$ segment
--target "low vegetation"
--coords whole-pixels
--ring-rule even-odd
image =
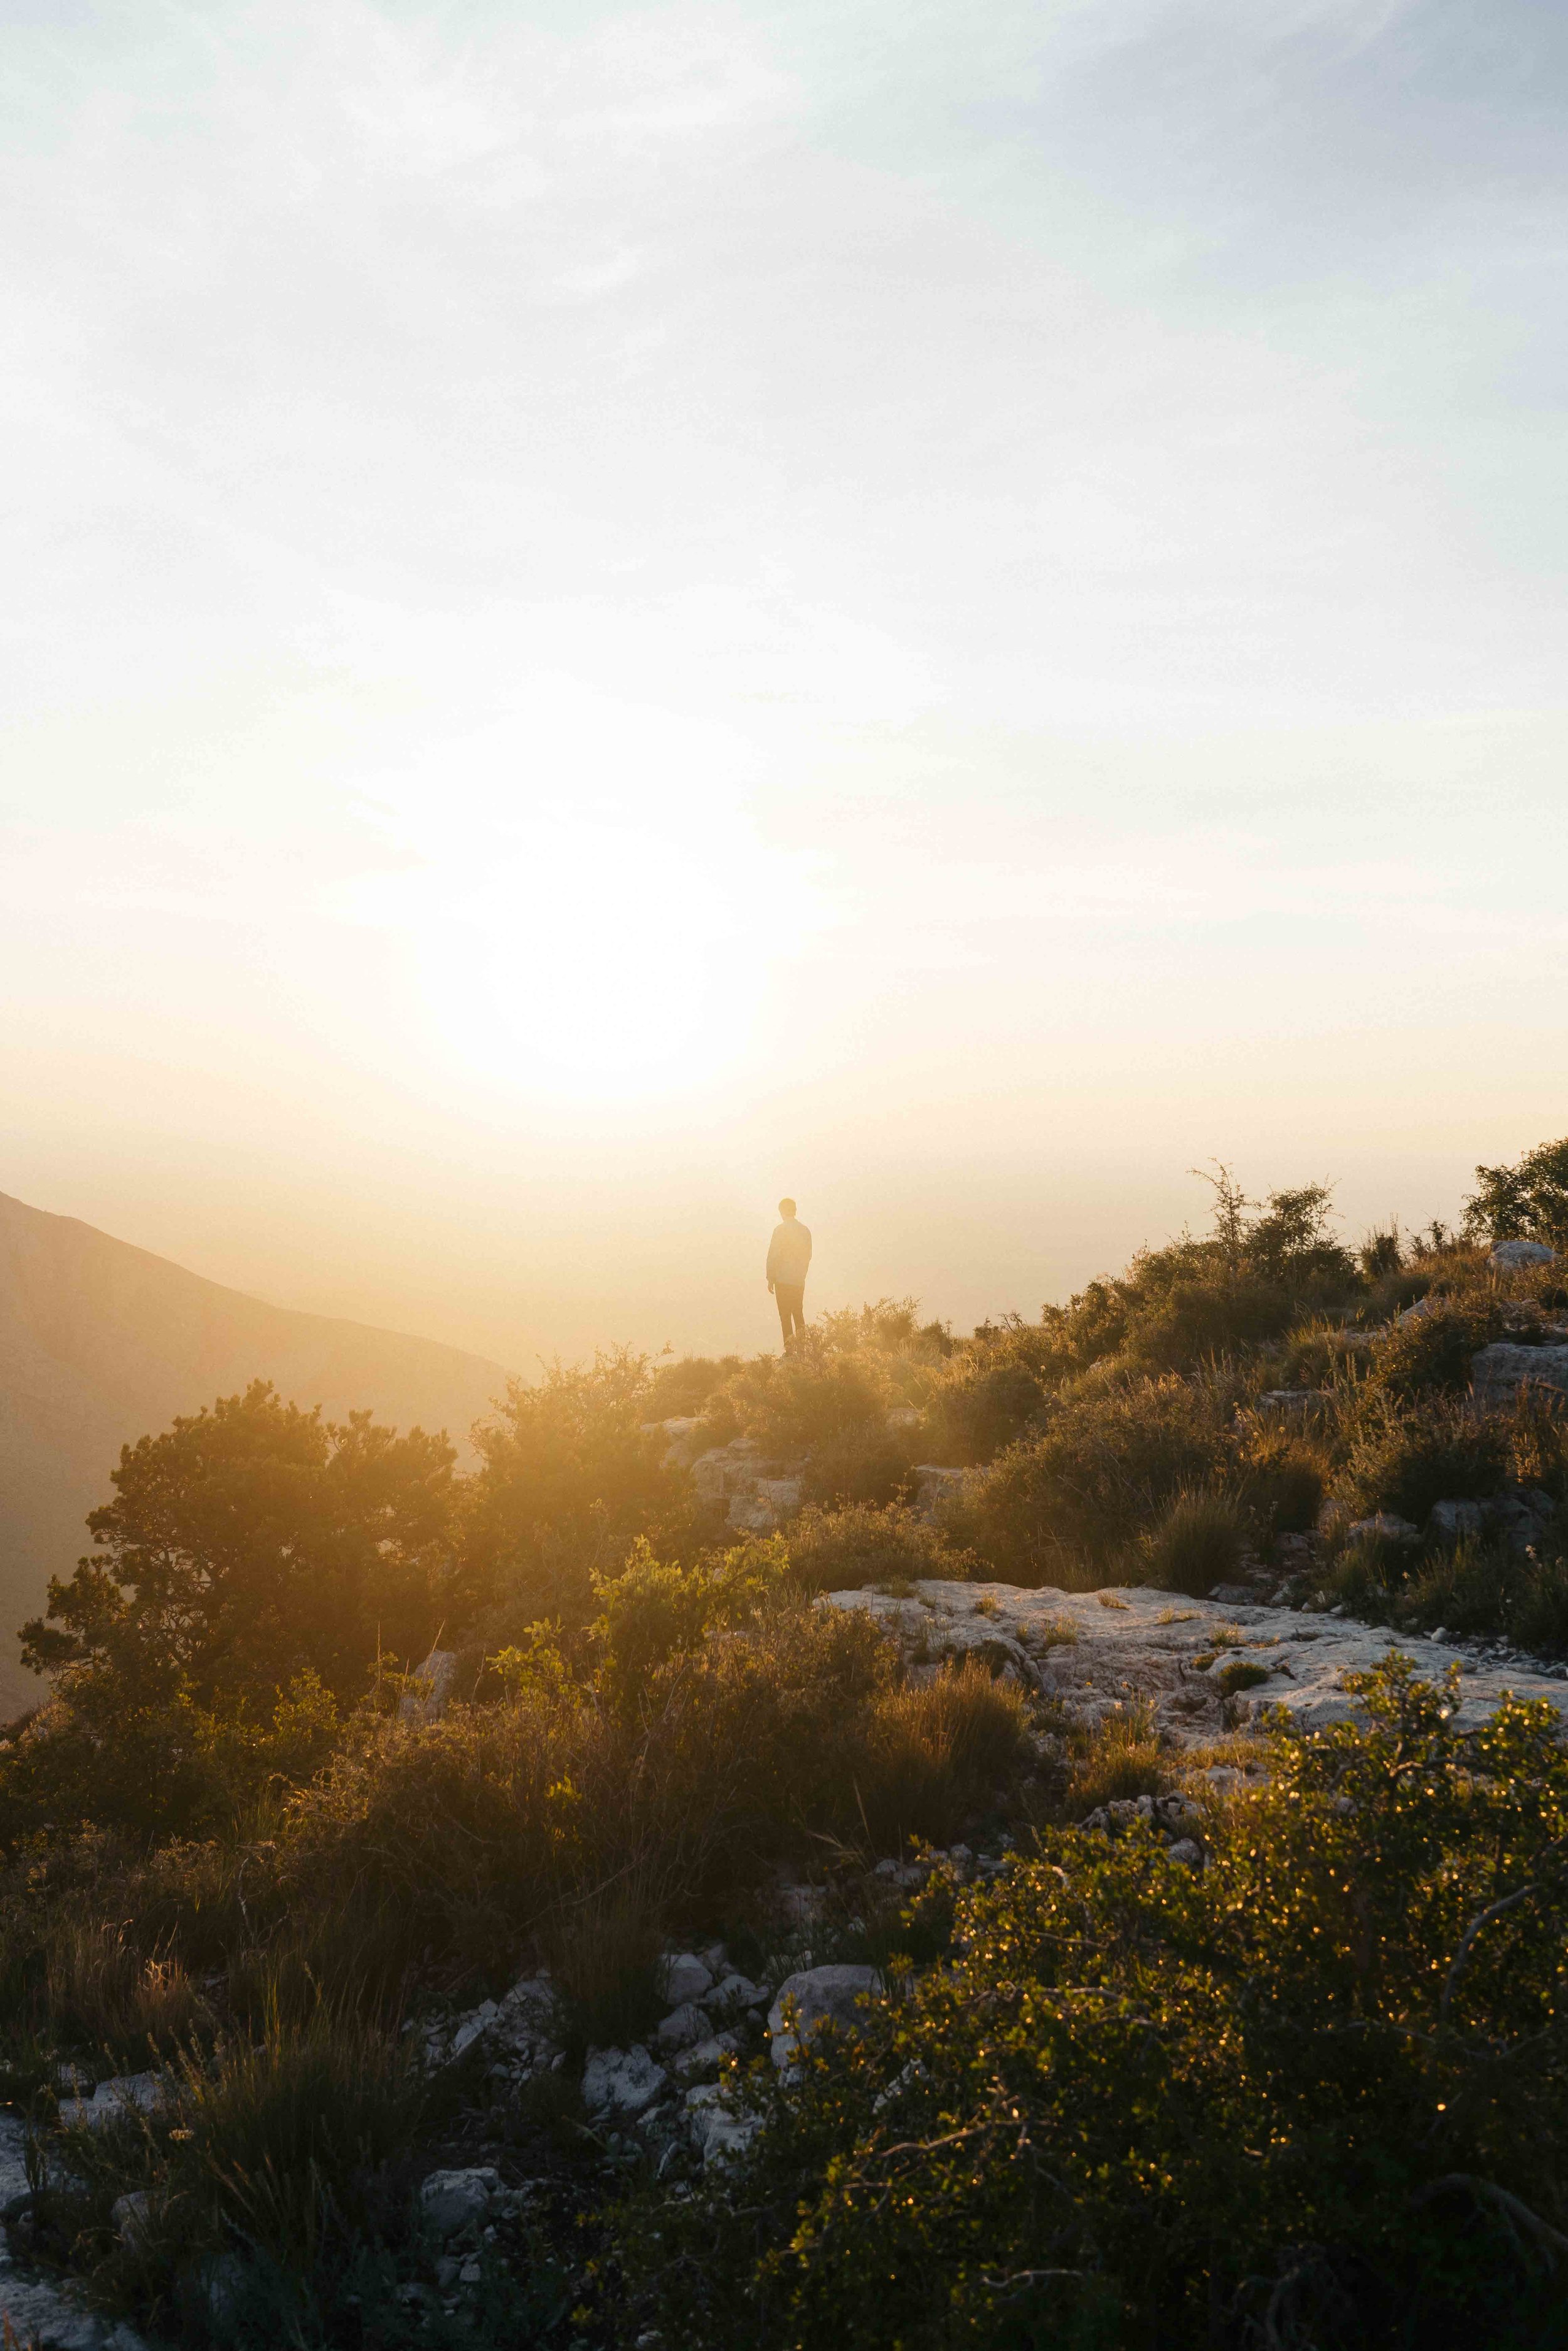
[[[1479,1173],[1465,1231],[1339,1241],[1322,1185],[1249,1200],[1218,1170],[1212,1230],[1151,1250],[1065,1304],[957,1336],[904,1300],[822,1318],[788,1358],[650,1360],[619,1350],[510,1389],[461,1478],[445,1438],[300,1413],[259,1384],[125,1450],[84,1561],[24,1634],[44,1702],[0,1739],[0,2068],[51,2168],[12,2225],[13,2247],[170,2343],[249,2346],[733,2345],[1339,2346],[1557,2342],[1568,2232],[1560,2034],[1568,1770],[1547,1710],[1515,1707],[1461,1736],[1452,1700],[1396,1661],[1365,1689],[1368,1721],[1305,1738],[1276,1724],[1249,1794],[1218,1796],[1134,1693],[1092,1725],[1021,1686],[1004,1642],[955,1664],[821,1596],[875,1585],[918,1620],[925,1580],[1266,1592],[1388,1623],[1568,1656],[1568,1426],[1559,1389],[1537,1381],[1478,1409],[1469,1381],[1480,1348],[1552,1345],[1568,1301],[1556,1263],[1490,1264],[1490,1241],[1568,1235],[1568,1144]],[[861,2034],[826,2034],[791,2080],[765,2064],[731,2085],[767,2128],[728,2168],[657,2155],[584,2113],[574,2084],[582,2053],[644,2035],[661,2015],[660,1951],[716,1940],[772,1981],[810,1959],[874,1961],[894,1995]],[[565,2064],[513,2094],[420,2060],[428,2022],[548,1967]],[[434,2167],[494,2160],[539,2190],[470,2255],[460,2295],[413,2191]],[[73,2085],[153,2069],[162,2103],[89,2129],[61,2108]],[[1198,1842],[1182,1861],[1136,1804],[1186,1791]],[[1216,1684],[1239,1692],[1263,1669],[1237,1656]],[[979,1851],[988,1883],[941,1852]]]

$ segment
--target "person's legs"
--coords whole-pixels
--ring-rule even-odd
[[[803,1334],[805,1329],[803,1311],[803,1284],[775,1283],[775,1294],[780,1320],[784,1347],[787,1352],[793,1338]]]

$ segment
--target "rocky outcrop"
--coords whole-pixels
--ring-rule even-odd
[[[1556,1262],[1556,1252],[1548,1245],[1526,1239],[1511,1239],[1495,1244],[1487,1259],[1489,1267],[1497,1271],[1512,1271]]]
[[[1040,1688],[1071,1716],[1090,1723],[1140,1699],[1151,1704],[1156,1727],[1183,1746],[1208,1740],[1267,1706],[1281,1706],[1305,1728],[1355,1717],[1359,1704],[1343,1687],[1347,1677],[1369,1670],[1395,1648],[1412,1654],[1430,1678],[1457,1663],[1462,1673],[1460,1726],[1473,1728],[1493,1712],[1506,1692],[1546,1699],[1568,1713],[1568,1683],[1529,1665],[1326,1614],[1255,1604],[1227,1604],[1136,1587],[1082,1593],[944,1581],[921,1582],[908,1599],[862,1590],[829,1594],[826,1604],[866,1610],[898,1636],[908,1657],[936,1661],[912,1665],[915,1676],[930,1675],[948,1657],[981,1653],[1000,1636],[1017,1644],[1030,1659]],[[1245,1690],[1238,1687],[1238,1666],[1257,1669]]]
[[[1496,1409],[1513,1404],[1522,1386],[1531,1384],[1568,1394],[1568,1344],[1527,1345],[1500,1341],[1479,1351],[1471,1360],[1473,1398],[1479,1410]]]

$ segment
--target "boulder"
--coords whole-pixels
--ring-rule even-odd
[[[499,2174],[492,2166],[436,2171],[427,2176],[419,2190],[422,2213],[444,2241],[452,2238],[483,2216],[501,2186]]]
[[[861,2002],[883,1991],[882,1978],[876,1970],[863,1965],[839,1964],[804,1970],[789,1976],[782,1984],[767,2017],[773,2064],[781,2069],[790,2065],[802,2042],[826,2021],[845,2028],[858,2031],[864,2020]],[[786,2022],[786,2009],[792,2011],[794,2022]]]
[[[1444,1499],[1435,1503],[1428,1516],[1427,1526],[1429,1533],[1449,1541],[1481,1533],[1487,1515],[1482,1503],[1472,1499]]]
[[[399,1699],[399,1719],[414,1726],[441,1719],[450,1699],[457,1666],[457,1653],[434,1648],[411,1676],[411,1686]]]
[[[963,1468],[932,1464],[915,1465],[912,1474],[915,1481],[915,1508],[923,1515],[930,1516],[945,1498],[961,1492],[967,1472]]]
[[[687,2123],[705,2165],[715,2165],[731,2159],[747,2148],[762,2127],[761,2118],[755,2115],[737,2113],[730,2104],[725,2085],[705,2085],[688,2091],[684,2105]]]
[[[1477,1408],[1486,1410],[1511,1405],[1525,1384],[1568,1392],[1568,1345],[1529,1346],[1499,1341],[1479,1351],[1471,1359],[1472,1391]]]
[[[657,2038],[662,2049],[671,2051],[686,2048],[708,2036],[712,2029],[711,2020],[705,2008],[688,2001],[663,2019],[657,2029]]]
[[[1490,1252],[1487,1262],[1496,1271],[1509,1271],[1556,1262],[1556,1252],[1548,1245],[1525,1239],[1511,1239],[1497,1243]]]
[[[1418,1541],[1419,1531],[1414,1523],[1392,1512],[1380,1511],[1369,1517],[1352,1522],[1346,1531],[1351,1540],[1372,1538],[1404,1543]]]
[[[655,2101],[666,2085],[668,2075],[643,2045],[635,2044],[629,2050],[590,2050],[582,2079],[582,2096],[590,2112],[602,2118],[638,2116]]]
[[[701,2000],[713,1987],[713,1973],[704,1959],[690,1951],[666,1956],[659,1971],[662,1989],[673,2010],[686,2003]]]

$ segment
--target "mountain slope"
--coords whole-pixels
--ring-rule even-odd
[[[68,1572],[89,1544],[83,1521],[88,1510],[109,1499],[120,1447],[262,1376],[305,1407],[320,1404],[330,1419],[361,1407],[399,1426],[444,1427],[459,1445],[507,1382],[501,1365],[441,1344],[356,1323],[271,1307],[68,1217],[50,1215],[0,1194],[0,1721],[37,1699],[41,1686],[16,1664],[15,1627],[42,1604],[49,1573]]]

